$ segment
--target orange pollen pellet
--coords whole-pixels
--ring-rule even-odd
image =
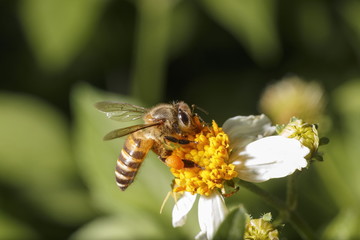
[[[181,158],[175,155],[169,155],[171,156],[167,157],[165,161],[166,165],[172,168],[176,169],[180,169],[184,168],[184,163]]]

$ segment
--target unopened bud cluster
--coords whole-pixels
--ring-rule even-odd
[[[294,138],[300,141],[302,144],[310,149],[310,153],[307,157],[311,158],[312,155],[317,152],[317,150],[319,146],[319,140],[317,128],[316,124],[312,124],[306,123],[302,120],[293,117],[287,125],[278,126],[277,130],[278,130],[279,135],[290,138]]]
[[[244,238],[246,240],[279,240],[278,234],[278,230],[273,226],[271,222],[271,217],[272,219],[271,213],[267,213],[262,217],[258,219],[251,219],[249,218],[245,227],[245,231]]]

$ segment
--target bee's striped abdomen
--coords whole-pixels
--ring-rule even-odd
[[[116,182],[120,189],[124,191],[134,180],[135,176],[137,173],[145,157],[148,152],[152,147],[153,143],[153,139],[146,139],[137,137],[138,134],[135,133],[128,136],[125,142],[118,159],[117,162],[115,174],[116,174]]]

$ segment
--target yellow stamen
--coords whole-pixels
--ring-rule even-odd
[[[192,168],[183,168],[179,169],[171,168],[171,171],[175,177],[175,186],[173,190],[175,192],[181,192],[186,191],[195,194],[195,193],[208,196],[216,189],[222,189],[225,180],[229,180],[237,176],[237,172],[233,169],[236,167],[232,164],[228,164],[229,154],[229,143],[228,136],[218,126],[214,120],[211,127],[206,127],[199,133],[195,135],[192,139],[195,143],[179,147],[174,150],[172,154],[181,158],[194,162],[197,166]]]

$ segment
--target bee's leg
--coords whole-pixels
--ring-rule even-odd
[[[201,167],[192,161],[190,160],[173,157],[170,156],[166,157],[159,156],[159,159],[165,164],[170,167],[178,169],[185,168],[192,168],[196,167],[201,168]]]
[[[196,143],[195,141],[191,141],[186,139],[178,139],[174,137],[170,136],[165,136],[164,138],[167,140],[171,142],[186,145],[184,144]]]
[[[192,168],[196,167],[200,168],[200,166],[193,162],[193,161],[185,159],[182,159],[182,161],[184,164],[184,168]]]
[[[225,190],[225,188],[222,189],[222,193],[221,193],[223,197],[230,197],[234,194],[239,191],[240,187],[239,189],[239,186],[230,186],[234,188],[233,189],[230,193],[226,193]]]
[[[168,166],[176,169],[187,168],[200,167],[192,161],[191,160],[183,159],[175,155],[172,155],[173,150],[166,149],[162,147],[163,145],[160,143],[155,142],[152,149],[158,156],[161,161]],[[182,144],[188,144],[192,142],[194,142],[193,141],[182,139],[177,139],[174,137],[169,136],[169,137],[165,136],[166,139],[170,141],[170,140],[177,141],[177,143]]]
[[[176,169],[180,169],[184,168],[185,164],[182,162],[181,158],[176,156],[170,155],[166,157],[162,156],[159,156],[160,160],[169,167],[172,168]]]

